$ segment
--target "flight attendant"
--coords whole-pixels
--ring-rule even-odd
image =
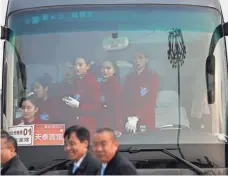
[[[16,119],[14,119],[13,124],[16,125],[24,125],[35,124],[39,124],[43,123],[41,119],[37,116],[38,109],[36,101],[34,98],[30,98],[31,97],[22,99],[20,107],[22,110],[23,115],[20,117]]]
[[[90,130],[91,133],[95,133],[96,129],[96,123],[98,115],[100,108],[100,86],[96,79],[96,77],[89,71],[90,67],[90,62],[84,58],[83,57],[79,57],[75,59],[75,61],[74,66],[77,77],[76,77],[74,85],[74,90],[71,96],[64,97],[63,100],[66,104],[72,108],[71,112],[68,113],[72,114],[69,116],[73,116],[72,119],[69,119],[68,123],[72,124],[70,125],[75,124],[86,127]]]
[[[103,127],[107,127],[111,128],[117,132],[121,132],[122,130],[122,112],[121,89],[120,84],[117,78],[116,73],[116,65],[114,62],[108,61],[104,61],[102,65],[102,69],[101,69],[103,76],[103,78],[101,82],[101,99],[100,97],[101,105],[101,115],[100,122],[99,124]]]
[[[48,75],[44,75],[35,81],[34,88],[34,95],[32,96],[35,96],[37,103],[37,105],[39,109],[38,113],[41,120],[45,121],[45,123],[57,123],[59,120],[56,119],[60,119],[59,114],[59,107],[60,101],[55,101],[57,100],[53,97],[49,97],[49,88],[52,81],[51,77]]]
[[[136,71],[126,77],[124,84],[123,96],[124,98],[124,107],[125,115],[124,113],[125,121],[125,125],[124,125],[126,132],[143,132],[151,130],[155,128],[155,109],[156,101],[158,90],[159,83],[157,74],[153,72],[148,69],[148,58],[144,54],[140,53],[136,55],[135,61]]]

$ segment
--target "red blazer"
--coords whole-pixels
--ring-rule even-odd
[[[49,93],[49,94],[53,95],[49,98],[49,102],[52,104],[49,104],[49,106],[46,104],[43,105],[46,106],[42,108],[46,109],[49,108],[49,112],[52,111],[50,114],[51,114],[52,118],[50,116],[50,122],[52,123],[61,124],[65,124],[66,126],[66,128],[72,125],[71,118],[72,120],[71,116],[75,114],[75,110],[73,111],[72,112],[72,108],[67,105],[66,104],[62,99],[69,96],[73,97],[74,94],[73,94],[75,87],[75,83],[71,84],[70,84],[66,82],[63,82],[56,84],[54,88],[53,86],[52,88]],[[54,91],[54,93],[52,92],[51,91]]]
[[[149,130],[155,128],[155,111],[156,101],[158,90],[159,85],[158,76],[157,74],[145,68],[141,74],[139,76],[137,73],[133,73],[126,77],[126,79],[124,85],[123,99],[125,111],[125,118],[129,117],[130,116],[138,116],[140,120],[138,122],[138,127],[140,127],[140,125],[146,125],[146,129]],[[125,122],[126,124],[127,120],[127,118]],[[137,130],[140,131],[140,129]]]
[[[49,98],[45,101],[41,100],[37,100],[37,105],[39,109],[37,113],[37,118],[41,119],[42,120],[44,124],[51,124],[60,123],[59,120],[61,118],[59,112],[60,102],[59,97],[57,102],[57,98],[53,97],[47,97]]]
[[[117,76],[112,76],[114,77],[110,77],[106,82],[102,82],[101,85],[101,96],[100,100],[101,104],[100,122],[99,123],[101,127],[109,127],[115,130],[122,131],[122,120],[123,116],[122,111],[121,90],[120,83],[116,77]]]
[[[75,82],[75,86],[72,97],[77,96],[79,96],[77,98],[80,103],[78,108],[71,108],[70,112],[71,116],[69,125],[75,125],[75,124],[87,127],[90,131],[91,133],[95,133],[96,129],[96,123],[98,115],[100,108],[100,86],[96,79],[94,75],[89,72],[82,78],[77,78]],[[65,119],[68,119],[67,115],[69,115],[67,113]]]
[[[67,82],[63,82],[56,84],[54,88],[53,88],[55,92],[55,95],[54,93],[53,97],[57,97],[62,98],[65,96],[72,96],[72,93],[74,90],[75,85],[74,84],[70,84]]]

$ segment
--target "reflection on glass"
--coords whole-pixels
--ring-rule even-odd
[[[27,69],[27,87],[33,87],[26,92],[34,92],[30,96],[37,100],[37,107],[36,119],[46,124],[66,124],[66,127],[76,124],[86,126],[93,133],[99,127],[109,127],[114,129],[117,133],[128,136],[132,133],[139,133],[152,134],[162,126],[179,124],[178,97],[178,83],[177,70],[170,65],[167,52],[169,32],[176,28],[181,29],[186,49],[186,58],[180,73],[180,112],[181,125],[197,130],[213,132],[212,124],[219,123],[218,109],[220,98],[216,100],[215,104],[209,107],[204,99],[208,96],[204,94],[207,92],[205,74],[205,61],[207,57],[209,45],[212,33],[216,26],[220,23],[221,17],[215,10],[206,8],[183,6],[179,7],[167,6],[125,7],[85,8],[82,14],[81,9],[73,7],[66,8],[42,9],[27,11],[22,11],[12,14],[9,19],[9,27],[15,31],[15,42],[18,47],[21,58]],[[114,50],[104,50],[103,42],[110,38],[124,38],[129,42],[127,47],[120,47]],[[220,51],[224,44],[222,41],[217,47],[219,48],[215,54],[217,66],[221,65],[221,60],[225,55]],[[24,98],[19,94],[13,93],[14,100]],[[14,80],[14,88],[18,89],[18,84]],[[115,42],[109,46],[116,46],[115,40],[107,40]],[[215,128],[219,131],[219,124]],[[16,71],[14,77],[18,77]],[[14,118],[14,120],[26,118]],[[176,144],[176,135],[174,140]]]

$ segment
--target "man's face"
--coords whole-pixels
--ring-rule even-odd
[[[84,58],[77,58],[75,61],[75,66],[74,64],[75,71],[77,75],[85,75],[89,69],[90,68],[88,64],[86,62]]]
[[[88,146],[88,141],[83,141],[81,142],[77,137],[75,133],[72,133],[69,138],[69,140],[66,136],[65,140],[65,144],[64,149],[67,154],[69,158],[70,159],[76,161],[78,161],[82,156],[86,154]]]
[[[93,142],[93,151],[97,159],[104,163],[108,163],[114,156],[118,148],[118,144],[116,140],[113,137],[111,133],[107,132],[103,132],[98,134],[97,133],[94,137]]]
[[[15,153],[15,150],[11,144],[7,143],[6,139],[2,138],[1,141],[1,164],[5,164],[7,162],[12,158],[14,153]]]
[[[148,60],[144,54],[138,54],[135,59],[136,68],[137,70],[141,70],[141,69],[145,68],[146,64],[147,64]]]

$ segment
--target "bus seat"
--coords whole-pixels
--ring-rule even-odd
[[[156,127],[159,127],[165,125],[179,124],[179,120],[178,101],[178,96],[177,92],[168,90],[166,91],[162,91],[158,93],[157,101],[156,106],[157,106],[155,110],[156,122]],[[182,105],[180,109],[181,119],[181,125],[187,126],[189,127],[190,125],[187,117],[185,108]]]

